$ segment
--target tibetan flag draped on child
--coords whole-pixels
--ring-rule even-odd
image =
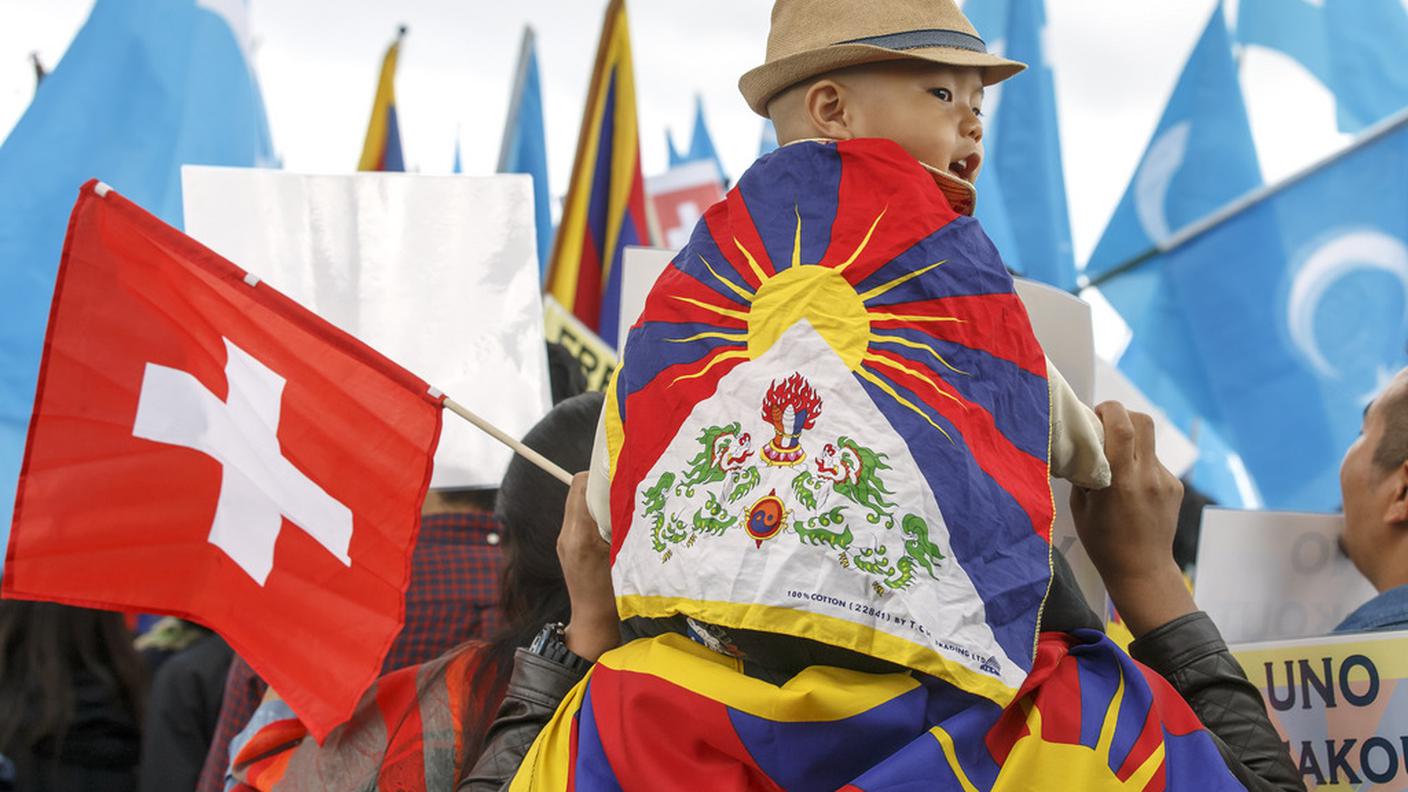
[[[403,26],[398,32],[397,38],[389,47],[384,57],[372,108],[371,116],[358,166],[358,171],[380,171],[401,172],[405,170],[394,87],[400,45],[404,39],[406,30]]]
[[[1002,260],[971,213],[972,185],[920,164],[890,140],[794,143],[761,158],[705,216],[650,293],[608,393],[586,498],[612,543],[613,584],[629,644],[606,654],[538,739],[513,789],[669,789],[706,777],[712,789],[1033,789],[1049,773],[1101,781],[1153,779],[1167,761],[1220,789],[1231,779],[1186,706],[1167,715],[1154,710],[1172,689],[1147,675],[1099,633],[1038,638],[1038,618],[1050,581],[1052,401],[1047,363]],[[1046,688],[1054,670],[1079,686]],[[1194,733],[1186,753],[1174,736]]]
[[[1166,680],[1129,658],[1102,633],[1083,629],[1076,634],[1041,633],[1034,666],[1016,701],[1004,711],[985,701],[956,707],[953,691],[935,681],[906,674],[868,674],[814,665],[779,687],[738,673],[734,661],[676,635],[640,640],[603,655],[583,683],[572,692],[527,755],[510,790],[682,790],[699,788],[697,779],[709,778],[707,788],[714,791],[795,790],[982,792],[1028,790],[1242,790],[1195,714]]]
[[[102,608],[172,614],[213,626],[278,691],[319,738],[350,715],[361,693],[377,676],[388,648],[402,626],[410,560],[440,428],[440,398],[424,382],[95,181],[83,188],[70,223],[46,337],[36,400],[18,490],[2,595]]]
[[[590,87],[570,183],[547,274],[546,291],[613,348],[617,347],[622,272],[621,261],[625,246],[652,244],[640,163],[635,84],[626,11],[624,0],[613,0],[608,6]]]

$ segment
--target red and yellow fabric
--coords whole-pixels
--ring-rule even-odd
[[[345,790],[390,789],[411,792],[452,789],[460,775],[463,753],[461,739],[468,725],[496,711],[498,703],[488,691],[470,696],[468,687],[482,658],[483,645],[474,642],[423,665],[408,667],[382,677],[363,697],[350,721],[334,730],[320,747],[297,718],[276,719],[254,733],[233,758],[231,768],[239,788],[274,792],[296,789]]]
[[[546,291],[614,349],[617,345],[621,290],[621,259],[626,246],[653,245],[641,170],[635,84],[625,0],[612,0],[608,6],[591,82],[570,183],[547,274]]]
[[[851,792],[910,789],[968,792],[1007,790],[1242,790],[1192,711],[1165,680],[1129,658],[1099,632],[1086,630],[1074,634],[1042,633],[1033,667],[1016,700],[1004,710],[978,696],[958,703],[944,686],[906,674],[870,675],[835,668],[811,667],[779,687],[741,674],[735,662],[675,634],[639,640],[604,655],[585,681],[575,689],[531,748],[510,788],[515,792],[546,790],[693,790],[705,779],[710,790],[842,789]]]
[[[384,57],[363,149],[358,164],[358,171],[382,171],[401,172],[405,170],[394,86],[400,44],[404,35],[404,28],[388,49]]]

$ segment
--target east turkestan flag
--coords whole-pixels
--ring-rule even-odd
[[[45,342],[41,375],[20,479],[3,596],[176,615],[212,626],[275,688],[320,739],[351,713],[362,691],[376,678],[391,642],[402,627],[410,558],[440,430],[441,396],[411,374],[102,185],[89,181],[73,210]]]

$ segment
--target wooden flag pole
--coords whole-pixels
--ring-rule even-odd
[[[446,408],[496,439],[530,462],[569,486],[574,478],[571,474],[522,442],[508,435],[478,415],[446,396],[442,401]]]

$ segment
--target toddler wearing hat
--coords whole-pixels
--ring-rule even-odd
[[[1015,75],[1025,66],[991,54],[952,0],[777,0],[764,64],[741,77],[740,88],[751,109],[772,119],[783,147],[761,158],[705,217],[653,289],[628,341],[599,426],[588,489],[589,508],[613,550],[613,581],[628,637],[678,631],[741,662],[752,674],[781,683],[808,664],[866,671],[915,669],[997,701],[1008,698],[1031,666],[1037,619],[1051,576],[1049,473],[1092,489],[1110,483],[1099,422],[1044,357],[999,256],[971,216],[983,156],[981,111],[985,87]]]

